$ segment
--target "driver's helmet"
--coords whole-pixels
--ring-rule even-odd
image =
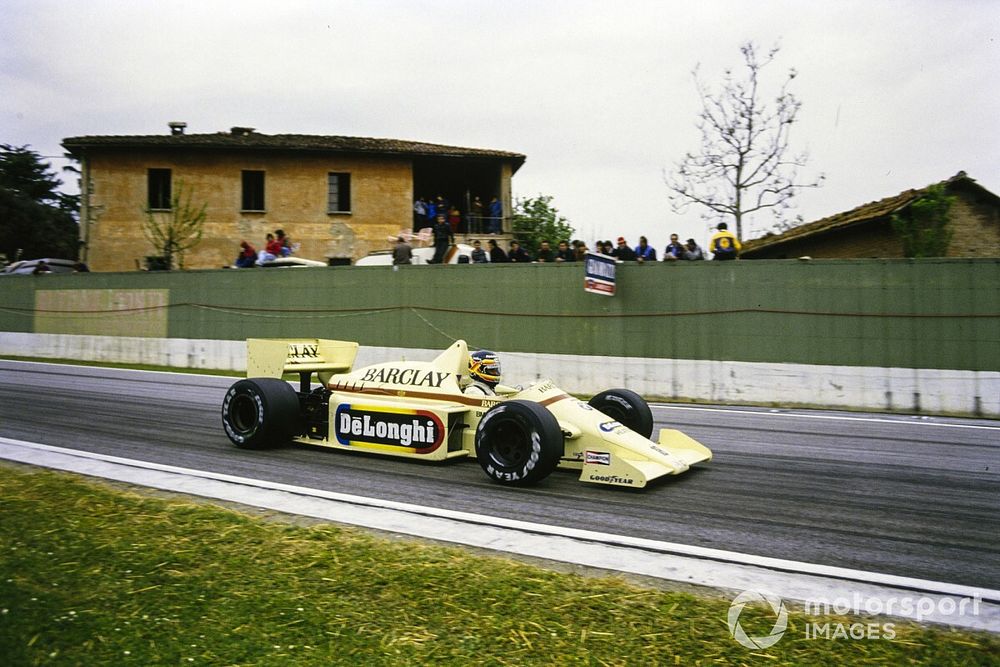
[[[478,350],[470,354],[469,363],[469,374],[472,379],[486,384],[494,388],[501,381],[501,368],[498,355],[494,352],[487,350]]]

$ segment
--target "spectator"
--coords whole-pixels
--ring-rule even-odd
[[[540,262],[553,262],[555,259],[555,254],[550,247],[549,240],[542,240],[535,261]]]
[[[280,245],[280,255],[284,257],[290,256],[293,252],[292,242],[282,229],[275,230],[276,240]]]
[[[274,234],[266,233],[266,239],[265,248],[258,252],[258,258],[256,263],[259,265],[265,262],[274,260],[281,256],[281,245],[275,238]]]
[[[625,238],[620,236],[617,241],[618,247],[612,252],[613,256],[620,261],[635,261],[636,255],[634,251],[629,247]]]
[[[568,242],[564,240],[559,242],[555,259],[556,262],[572,262],[576,260],[575,250],[570,249]]]
[[[610,245],[610,243],[606,243],[605,241],[599,240],[596,243],[595,251],[600,254],[611,256],[613,249]]]
[[[678,235],[674,233],[670,235],[670,242],[665,249],[663,259],[665,261],[674,261],[678,259],[682,259],[685,250],[684,246],[680,244]]]
[[[716,226],[717,231],[711,238],[709,246],[709,250],[713,253],[713,260],[737,260],[741,249],[741,245],[739,241],[733,233],[728,231],[727,223],[723,222]]]
[[[448,210],[448,221],[453,233],[460,231],[461,220],[461,212],[457,207],[451,206]]]
[[[425,200],[425,216],[426,226],[433,227],[438,213],[436,204],[434,200],[430,198]]]
[[[449,224],[446,221],[443,212],[436,215],[436,222],[433,228],[433,233],[435,252],[433,257],[429,263],[435,264],[442,263],[449,247],[454,241],[454,236]]]
[[[75,273],[91,272],[87,264],[81,261],[75,263],[73,268]],[[252,267],[252,261],[251,264]]]
[[[479,234],[484,232],[483,225],[484,205],[479,196],[477,194],[474,198],[470,206],[470,232]]]
[[[396,245],[393,250],[393,265],[407,265],[412,264],[413,251],[411,246],[403,236],[398,236]]]
[[[643,236],[640,236],[639,245],[634,250],[638,262],[650,261],[655,262],[656,260],[656,252],[654,248],[648,245],[647,237]]]
[[[236,268],[253,268],[257,258],[257,251],[247,242],[244,239],[240,244],[241,250],[236,259],[235,264]]]
[[[489,205],[489,234],[502,234],[503,208],[502,204],[497,197],[493,197]]]
[[[577,261],[584,261],[587,254],[589,250],[585,242],[581,240],[576,240],[573,244],[575,256]]]
[[[471,259],[472,263],[488,263],[487,253],[482,249],[480,240],[475,240],[473,243],[473,249],[471,253]]]
[[[32,272],[33,275],[36,275],[52,273],[52,270],[45,260],[39,260]]]
[[[488,245],[488,250],[491,263],[506,263],[510,261],[507,254],[503,249],[499,247],[494,239],[490,239],[487,241]],[[511,245],[513,253],[513,246],[517,243],[513,241]]]
[[[518,241],[512,240],[510,246],[510,251],[508,257],[509,261],[513,263],[529,263],[533,260],[528,253],[523,249]]]
[[[683,257],[683,259],[691,261],[701,260],[705,259],[704,253],[694,240],[689,238],[686,242]]]
[[[422,197],[418,197],[414,203],[413,210],[413,231],[417,232],[421,229],[427,226],[427,205]]]

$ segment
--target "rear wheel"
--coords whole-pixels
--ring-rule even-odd
[[[652,413],[646,401],[636,393],[627,389],[609,389],[598,394],[591,398],[588,404],[630,429],[648,439],[651,436],[654,424]]]
[[[284,444],[300,431],[301,414],[298,396],[293,388],[285,381],[274,378],[243,379],[233,384],[227,392],[222,407],[222,422],[227,435],[237,447],[249,449],[261,449]]]
[[[496,406],[487,412],[480,421],[476,432],[475,443],[477,459],[488,476],[500,483],[513,486],[527,486],[538,482],[546,477],[556,468],[563,453],[563,435],[556,419],[548,410],[533,401],[510,400]]]

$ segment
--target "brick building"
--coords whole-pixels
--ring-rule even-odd
[[[780,259],[807,256],[815,258],[899,258],[904,256],[902,244],[891,225],[891,215],[904,210],[920,198],[927,188],[907,190],[897,195],[863,205],[851,210],[796,227],[780,234],[771,234],[745,242],[741,257],[751,259]],[[963,171],[942,182],[948,193],[956,198],[950,210],[951,241],[946,257],[1000,257],[1000,198],[978,184]]]
[[[124,271],[145,265],[145,257],[159,254],[143,236],[142,223],[148,210],[155,215],[169,215],[172,194],[182,187],[196,206],[207,205],[202,241],[185,256],[185,268],[215,268],[232,263],[243,239],[261,250],[266,233],[282,228],[300,247],[297,255],[312,259],[356,259],[375,249],[389,247],[388,238],[413,225],[413,203],[416,196],[443,196],[466,212],[469,199],[477,195],[487,202],[494,196],[503,204],[506,230],[511,210],[511,179],[526,157],[517,153],[388,139],[286,134],[264,135],[251,128],[235,127],[228,132],[188,134],[184,123],[170,123],[170,132],[162,135],[73,137],[63,140],[63,147],[81,163],[81,257],[96,271]]]

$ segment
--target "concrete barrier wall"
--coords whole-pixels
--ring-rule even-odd
[[[509,352],[500,349],[506,381],[522,384],[549,377],[565,390],[586,396],[611,387],[628,387],[648,397],[732,404],[798,405],[940,414],[953,413],[1000,418],[1000,372],[838,366],[592,356]],[[198,339],[164,339],[0,332],[0,355],[126,363],[212,370],[245,370],[246,362],[245,342]],[[393,348],[370,346],[360,348],[356,366],[395,360],[430,360],[441,351],[436,349]]]
[[[725,402],[790,403],[998,415],[1000,410],[1000,260],[833,260],[619,265],[619,294],[612,298],[584,293],[581,265],[389,267],[64,275],[0,278],[0,354],[122,361],[203,368],[241,368],[245,337],[317,337],[355,340],[377,355],[428,355],[457,338],[504,353],[508,377],[551,377],[571,391],[589,394],[613,384],[635,388],[650,396]]]

